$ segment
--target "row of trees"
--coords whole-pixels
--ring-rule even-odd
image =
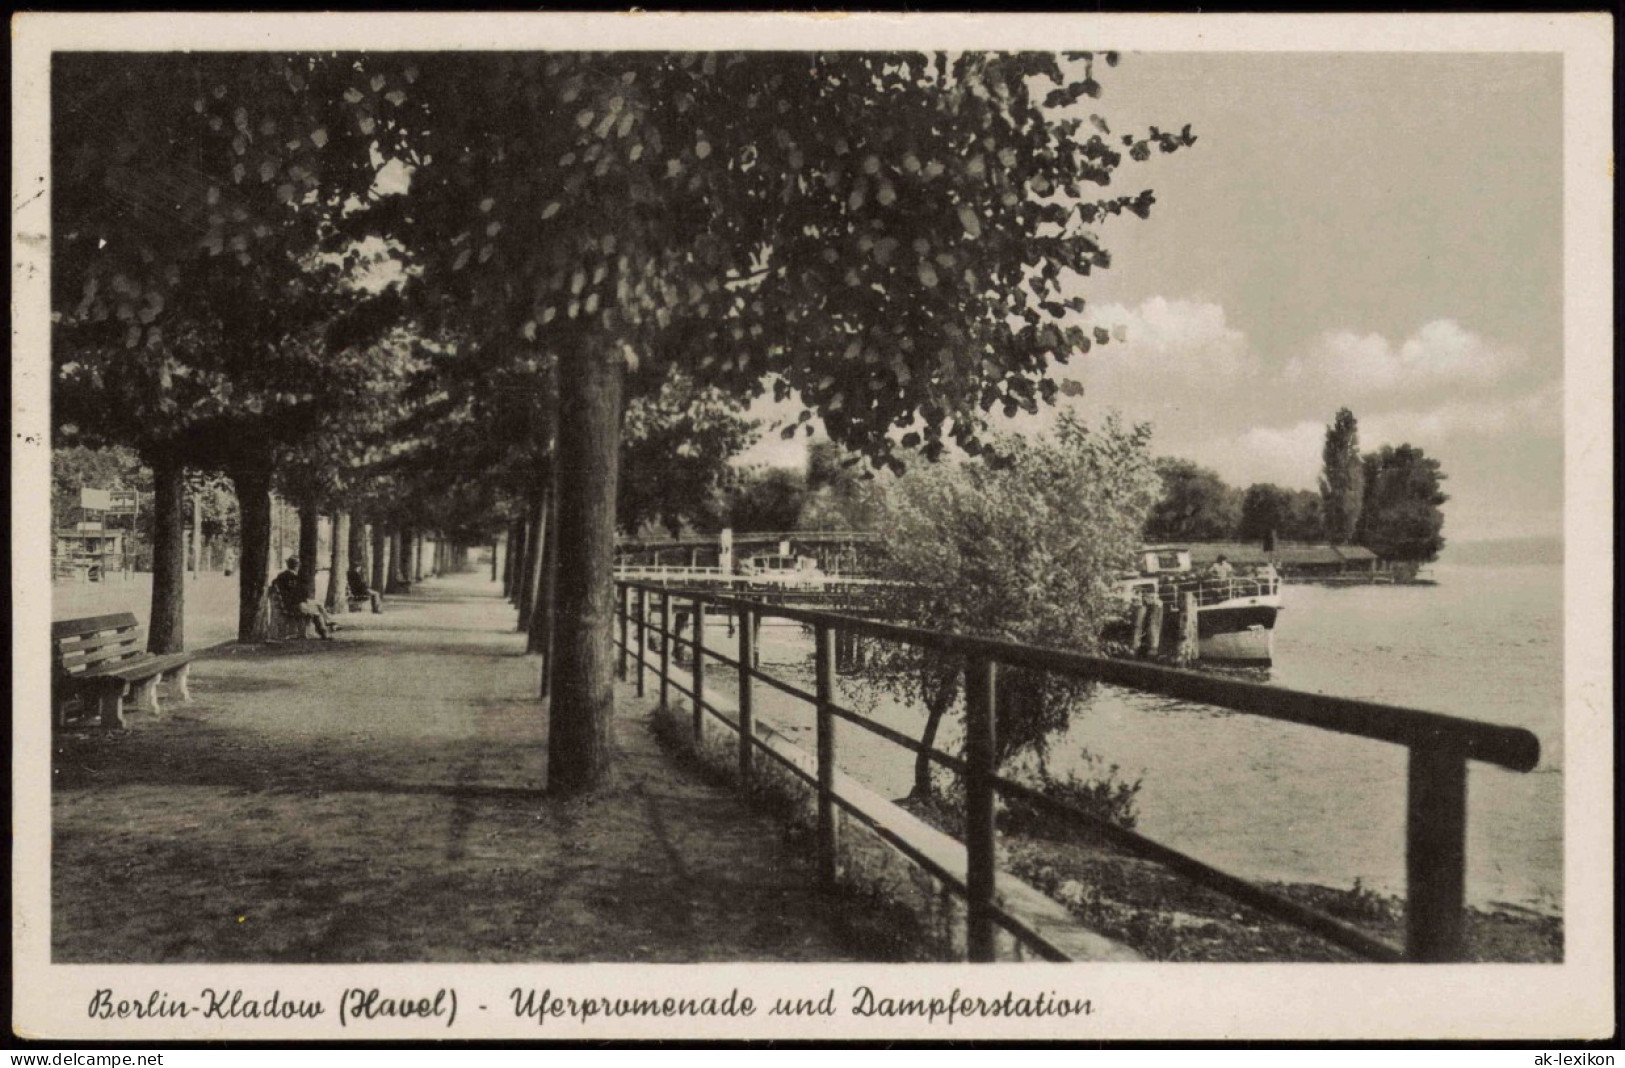
[[[1445,477],[1438,462],[1413,445],[1384,446],[1366,454],[1360,451],[1357,420],[1348,409],[1342,409],[1327,429],[1319,491],[1289,489],[1269,483],[1255,483],[1242,490],[1229,485],[1215,472],[1184,459],[1159,458],[1156,464],[1162,491],[1148,518],[1144,534],[1159,541],[1227,540],[1258,541],[1273,534],[1284,539],[1363,545],[1385,559],[1419,563],[1434,560],[1444,545],[1442,505],[1449,499],[1441,487]]]
[[[984,452],[987,413],[1035,409],[1060,391],[1048,368],[1107,340],[1078,326],[1075,280],[1109,261],[1095,227],[1107,217],[1149,212],[1152,193],[1106,190],[1123,165],[1192,144],[1189,130],[1120,134],[1087,108],[1115,55],[839,53],[615,53],[62,56],[53,66],[55,379],[61,436],[134,447],[152,469],[157,502],[154,634],[178,635],[176,564],[183,469],[224,471],[242,503],[242,637],[254,637],[266,572],[266,503],[274,482],[314,520],[320,509],[365,514],[375,531],[435,530],[464,543],[509,528],[522,624],[550,656],[549,789],[570,794],[602,783],[610,767],[614,531],[646,519],[670,523],[737,441],[740,411],[759,392],[799,396],[837,444],[881,466],[901,467],[903,455]]]

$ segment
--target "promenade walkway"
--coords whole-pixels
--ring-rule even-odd
[[[784,844],[779,826],[677,764],[630,711],[616,722],[621,754],[613,786],[589,798],[565,802],[545,796],[546,712],[533,697],[538,669],[488,573],[435,579],[390,602],[385,615],[351,615],[335,641],[221,647],[193,664],[191,706],[171,706],[160,719],[136,713],[128,733],[67,733],[56,738],[53,800],[53,955],[56,962],[835,961],[866,959],[863,946],[828,899],[817,896],[808,860]]]

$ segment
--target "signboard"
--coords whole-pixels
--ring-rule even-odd
[[[136,515],[138,511],[138,492],[134,490],[113,490],[108,492],[109,502],[106,511],[112,515]]]
[[[95,489],[86,487],[81,489],[80,508],[89,510],[105,511],[111,507],[110,491],[103,489]]]

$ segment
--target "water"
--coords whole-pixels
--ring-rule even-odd
[[[1542,754],[1538,770],[1524,775],[1479,764],[1471,765],[1468,807],[1468,898],[1475,903],[1506,902],[1557,912],[1562,902],[1562,637],[1561,566],[1436,566],[1437,586],[1287,586],[1268,681],[1297,689],[1384,702],[1528,728],[1540,739]],[[1403,893],[1406,758],[1399,747],[1103,686],[1052,747],[1051,768],[1088,770],[1085,751],[1141,780],[1139,831],[1237,875],[1262,880],[1303,881],[1346,887],[1355,881],[1391,893]],[[843,767],[882,790],[900,797],[912,781],[912,755],[849,726],[842,726]],[[809,684],[807,637],[796,627],[767,627],[762,638],[763,660]],[[811,744],[811,715],[786,697],[757,687],[759,714]],[[918,736],[921,714],[884,701],[872,711],[880,721]],[[954,747],[951,731],[939,744]]]

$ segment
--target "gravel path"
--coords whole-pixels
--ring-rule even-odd
[[[810,864],[785,844],[777,824],[673,763],[642,720],[624,711],[616,723],[620,755],[614,784],[590,798],[560,803],[544,795],[546,712],[533,698],[538,659],[525,656],[508,607],[485,575],[471,573],[424,583],[381,615],[351,615],[335,641],[224,647],[194,663],[191,706],[171,706],[161,718],[133,713],[129,732],[63,732],[56,738],[53,801],[53,955],[56,962],[831,961],[866,959],[835,907],[813,891]]]

